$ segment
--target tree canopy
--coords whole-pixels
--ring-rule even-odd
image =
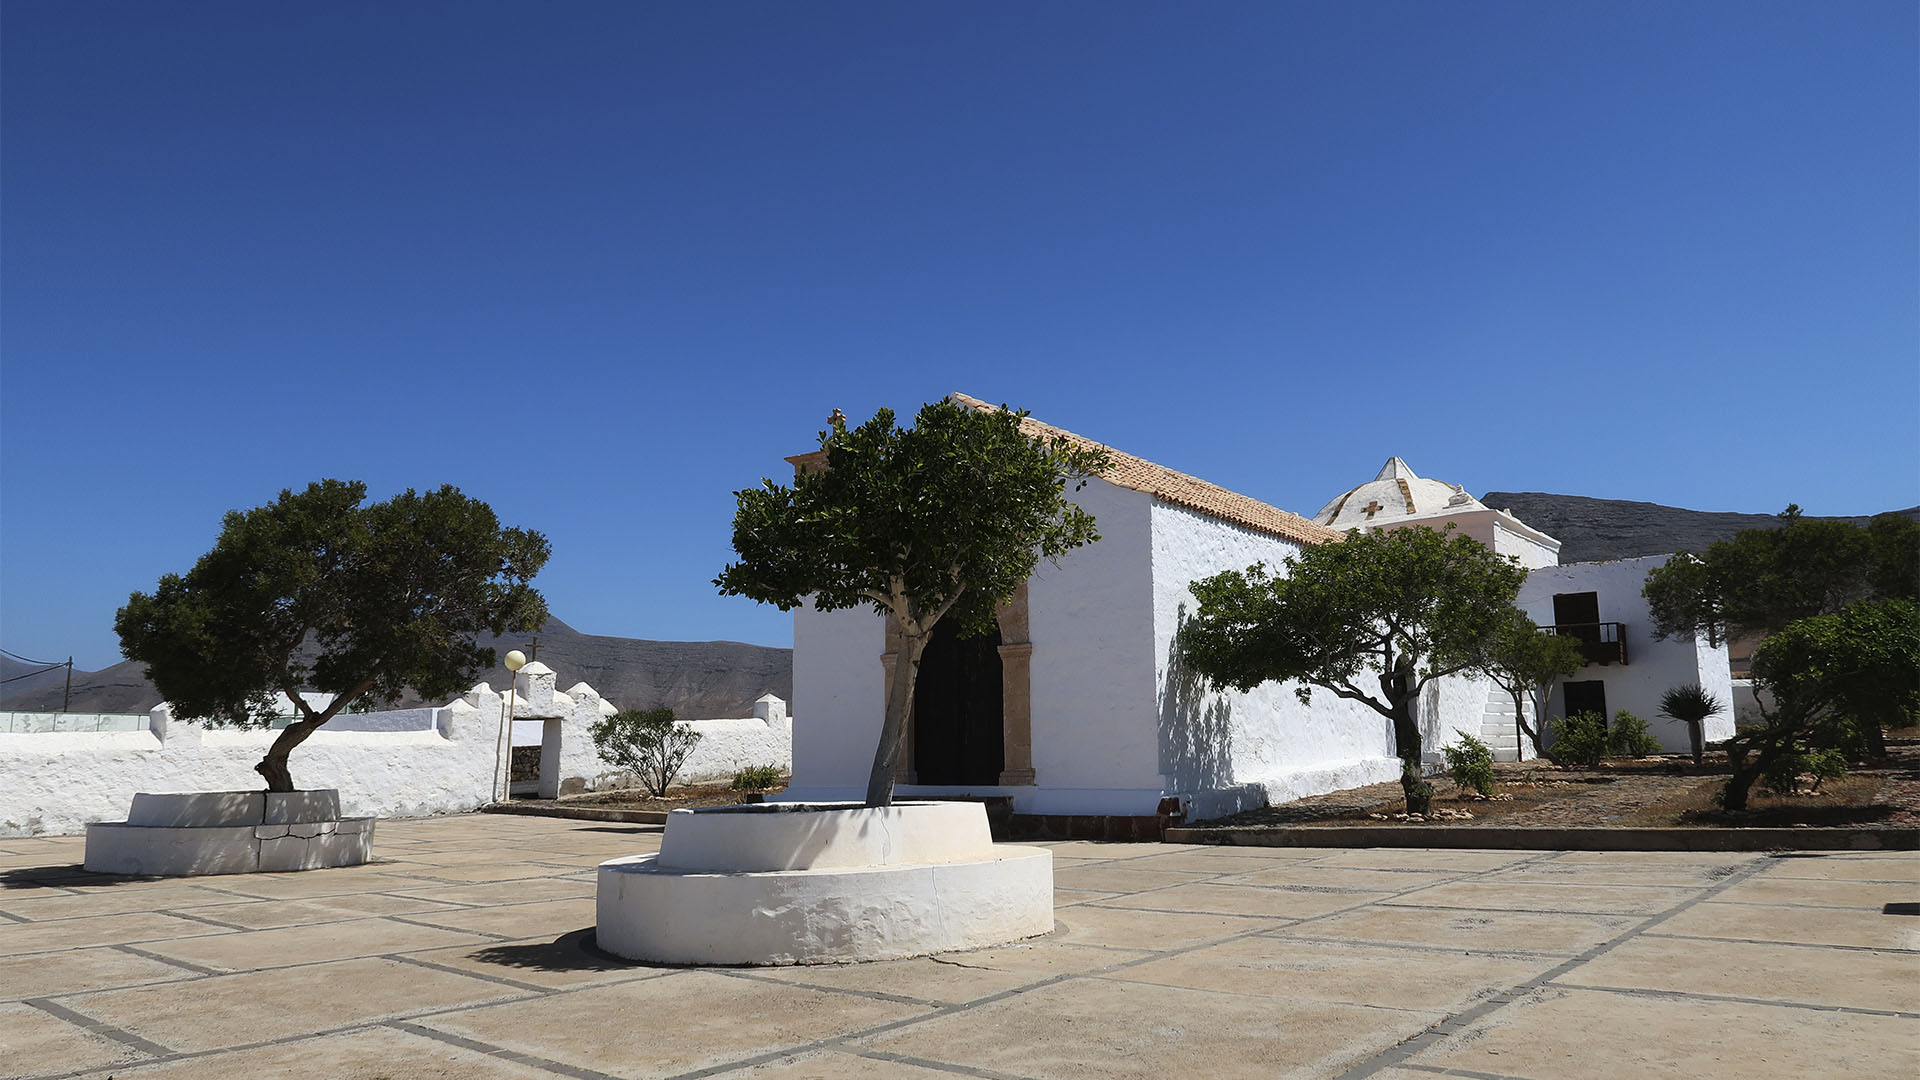
[[[1422,740],[1411,706],[1427,684],[1443,676],[1481,668],[1527,574],[1523,567],[1468,537],[1417,527],[1351,534],[1342,541],[1304,548],[1279,575],[1262,564],[1214,575],[1190,586],[1200,608],[1182,631],[1188,664],[1214,682],[1247,691],[1266,681],[1297,681],[1303,703],[1316,687],[1368,706],[1393,722],[1410,812],[1425,812],[1432,788],[1419,779]]]
[[[1479,669],[1510,695],[1518,722],[1527,737],[1549,757],[1554,757],[1551,748],[1543,746],[1545,688],[1555,679],[1577,673],[1587,662],[1576,638],[1542,632],[1524,612],[1517,608],[1508,608],[1491,638]],[[1536,694],[1541,708],[1532,724],[1526,722],[1525,698],[1530,692]]]
[[[228,512],[214,546],[185,574],[165,574],[152,594],[134,592],[114,621],[125,657],[146,663],[146,674],[181,716],[226,724],[264,726],[272,722],[276,693],[289,697],[300,718],[281,733],[258,768],[272,791],[293,791],[286,756],[315,730],[359,699],[391,701],[410,689],[429,699],[457,694],[494,661],[494,651],[477,645],[475,635],[538,628],[546,619],[545,601],[528,583],[548,559],[549,545],[538,532],[501,527],[491,508],[449,486],[362,506],[367,491],[363,483],[324,479],[253,510]],[[332,695],[319,709],[304,700],[302,690]]]
[[[1780,757],[1822,749],[1844,749],[1884,726],[1907,726],[1920,717],[1920,607],[1905,599],[1855,602],[1836,613],[1800,619],[1763,642],[1754,655],[1754,675],[1765,724],[1738,734],[1727,746],[1734,770],[1723,795],[1723,805],[1732,811],[1746,808],[1749,786]]]
[[[1913,600],[1920,591],[1920,523],[1898,514],[1881,514],[1862,527],[1847,521],[1805,518],[1796,505],[1780,513],[1781,528],[1743,530],[1728,540],[1715,542],[1702,554],[1681,553],[1649,575],[1642,592],[1648,600],[1656,633],[1659,637],[1703,635],[1716,645],[1731,635],[1778,632],[1796,620],[1839,611],[1857,600],[1898,597]]]
[[[1031,436],[1021,429],[1025,411],[976,409],[945,400],[923,406],[911,428],[900,428],[886,408],[855,429],[838,422],[818,436],[825,459],[798,470],[791,487],[765,480],[760,487],[738,491],[732,543],[739,558],[714,579],[719,590],[790,610],[806,602],[824,612],[868,605],[898,620],[902,642],[866,798],[874,807],[891,803],[893,765],[909,713],[919,661],[932,628],[945,617],[958,620],[964,635],[991,631],[995,608],[1009,600],[1043,558],[1052,559],[1098,539],[1093,518],[1066,497],[1066,485],[1098,473],[1106,464],[1105,452],[1058,437]]]

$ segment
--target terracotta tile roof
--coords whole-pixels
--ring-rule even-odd
[[[1174,470],[1101,444],[1069,431],[1040,422],[1029,416],[1022,421],[1022,427],[1029,435],[1064,438],[1078,446],[1106,449],[1110,463],[1102,478],[1117,486],[1145,493],[1165,502],[1194,510],[1233,524],[1304,544],[1330,543],[1345,538],[1343,533],[1316,524],[1303,517]],[[972,408],[995,409],[990,403],[956,392],[949,399]]]

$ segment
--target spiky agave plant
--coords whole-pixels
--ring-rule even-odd
[[[1659,715],[1687,723],[1693,759],[1697,767],[1703,763],[1704,747],[1703,721],[1707,718],[1723,712],[1726,705],[1712,693],[1696,683],[1674,687],[1663,695]]]

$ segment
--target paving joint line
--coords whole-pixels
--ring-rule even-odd
[[[168,1048],[143,1038],[135,1034],[42,997],[22,999],[23,1003],[38,1009],[85,1030],[112,1040],[154,1057],[165,1057],[175,1053]]]
[[[387,1021],[384,1026],[410,1034],[481,1053],[491,1057],[507,1060],[578,1080],[621,1080],[616,1076],[516,1051],[430,1028],[404,1020]]]
[[[505,977],[467,970],[405,954],[381,954],[378,958],[498,984],[519,990],[544,994],[550,993],[550,988]]]
[[[1662,912],[1642,917],[1638,924],[1534,977],[1503,990],[1339,1074],[1334,1080],[1361,1080],[1385,1069],[1399,1066],[1415,1055],[1479,1021],[1482,1017],[1515,1002],[1557,979],[1721,892],[1762,873],[1766,865],[1753,860],[1737,871]]]
[[[156,913],[184,919],[204,924],[239,932],[251,932],[257,928],[242,925],[201,915],[192,914],[188,911],[174,908],[154,909]]]
[[[728,1062],[673,1076],[669,1080],[697,1080],[729,1071],[754,1067],[788,1057],[830,1049],[844,1048],[859,1054],[859,1048],[849,1045],[856,1039],[867,1039],[899,1029],[986,1007],[1022,994],[1037,992],[1074,979],[1105,977],[1125,969],[1245,939],[1271,934],[1275,928],[1263,926],[1215,938],[1204,939],[1187,945],[1159,950],[1128,949],[1147,954],[1084,972],[1063,973],[965,1002],[936,1006],[923,1015],[903,1018],[866,1029],[818,1040],[811,1043]],[[1375,901],[1368,900],[1322,915],[1300,920],[1305,922],[1328,918],[1362,908]],[[1391,895],[1404,895],[1442,882],[1421,882]],[[1473,871],[1460,874],[1460,880],[1475,877],[1487,871]],[[853,993],[842,989],[820,987],[828,992]],[[1520,862],[1532,862],[1541,855]]]
[[[1718,937],[1700,935],[1649,933],[1643,936],[1663,939],[1723,943],[1732,943],[1804,949],[1817,949],[1850,952],[1884,953],[1910,956],[1919,950],[1897,946],[1865,946],[1825,943],[1796,942]]]
[[[938,1061],[865,1048],[845,1047],[843,1051],[857,1056],[894,1064],[910,1065],[918,1068],[980,1078],[984,1080],[1030,1080],[1030,1078],[961,1064]]]
[[[525,935],[518,936],[506,935],[488,931],[451,928],[417,920],[404,915],[373,916],[373,917],[420,928],[431,929],[448,933],[459,933],[492,939],[496,943],[501,943],[525,940]]]
[[[1468,1078],[1466,1080],[1528,1080],[1528,1078],[1513,1075],[1460,1068],[1450,1068],[1427,1065],[1403,1064],[1396,1067],[1444,1076]]]
[[[1920,1019],[1920,1013],[1896,1010],[1825,1004],[1718,994],[1703,992],[1560,982],[1550,984],[1557,988],[1574,989],[1664,1000],[1708,1001],[1755,1005],[1854,1015],[1880,1016],[1907,1019]]]
[[[126,953],[166,964],[202,976],[220,976],[226,972],[170,957],[126,943],[121,943],[108,947]],[[164,980],[164,982],[173,982],[179,980]]]

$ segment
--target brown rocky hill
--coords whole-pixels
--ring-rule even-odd
[[[555,618],[538,635],[537,658],[556,672],[563,690],[583,680],[621,708],[672,707],[681,718],[751,717],[753,701],[768,692],[792,702],[791,650],[731,642],[668,642],[583,634]],[[74,671],[71,712],[136,713],[150,710],[162,698],[142,674],[143,665],[128,661],[95,672]],[[6,684],[0,711],[52,711],[61,708],[65,669],[56,669]],[[526,635],[509,635],[501,639],[483,639],[502,657],[512,647],[532,652]],[[35,669],[0,657],[0,678],[10,678]],[[475,678],[503,688],[508,680],[504,666]],[[424,704],[415,698],[401,704]]]
[[[1487,506],[1509,510],[1521,521],[1562,541],[1561,563],[1607,560],[1685,551],[1700,552],[1717,540],[1724,540],[1745,529],[1780,527],[1776,515],[1695,511],[1651,503],[1529,492],[1495,492],[1480,497]],[[1920,507],[1891,511],[1920,521]],[[1844,517],[1835,519],[1866,525],[1870,517]]]

